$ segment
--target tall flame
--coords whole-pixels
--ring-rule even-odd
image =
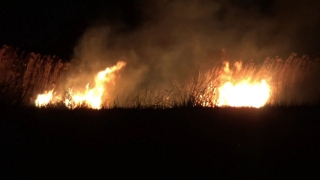
[[[213,107],[217,106],[248,107],[254,107],[258,108],[264,106],[268,101],[271,95],[271,89],[266,80],[262,78],[262,76],[255,77],[253,71],[241,71],[242,63],[237,61],[234,66],[237,70],[230,69],[229,63],[225,62],[223,67],[219,72],[217,77],[212,81],[209,84],[202,93],[200,93],[195,103],[200,105]],[[94,109],[101,109],[103,105],[103,100],[109,96],[110,88],[108,92],[108,88],[115,82],[116,72],[122,69],[127,63],[120,61],[115,65],[97,73],[97,74],[94,78],[94,84],[87,84],[86,89],[82,92],[76,89],[69,88],[67,91],[67,95],[62,100],[65,106],[72,109],[78,107],[86,107]],[[55,104],[53,100],[53,90],[46,93],[38,95],[35,104],[38,107],[46,106],[50,103]],[[254,78],[254,81],[250,80]]]
[[[106,83],[109,83],[114,81],[115,77],[115,72],[123,68],[126,64],[125,62],[121,61],[115,65],[110,68],[109,67],[104,70],[99,72],[96,76],[94,82],[95,82],[95,86],[94,87],[90,89],[88,84],[86,85],[86,89],[84,93],[78,92],[79,93],[74,93],[72,89],[68,90],[70,97],[70,98],[65,100],[65,105],[70,108],[73,108],[78,107],[84,105],[94,109],[100,109],[102,105],[102,96],[107,94],[106,93]]]
[[[258,74],[254,74],[254,70],[248,69],[242,70],[242,62],[235,62],[233,66],[235,68],[230,70],[229,62],[224,62],[224,66],[220,69],[214,73],[215,78],[211,79],[203,92],[202,90],[200,94],[196,99],[195,105],[198,105],[212,107],[221,106],[244,107],[254,107],[258,108],[264,106],[268,101],[271,95],[271,89],[267,82],[263,77]]]
[[[98,72],[98,73],[95,77],[94,82],[94,86],[93,88],[89,88],[89,82],[86,86],[86,88],[85,92],[75,92],[76,90],[69,88],[67,97],[64,98],[64,104],[69,108],[74,108],[84,106],[95,109],[100,109],[102,108],[103,100],[103,96],[107,96],[107,87],[108,83],[114,83],[115,77],[115,73],[121,69],[127,64],[123,61],[119,61],[117,64],[111,67],[107,67],[105,70]],[[53,90],[52,90],[47,93],[38,95],[36,100],[35,101],[35,105],[38,107],[46,106],[50,103],[54,104],[53,99]]]
[[[248,80],[246,80],[235,84],[233,84],[229,81],[225,83],[220,87],[218,89],[219,93],[218,102],[217,106],[228,106],[239,107],[243,106],[250,107],[254,107],[258,108],[264,106],[268,100],[270,96],[270,88],[268,84],[267,84],[265,80],[261,80],[261,82],[250,83]]]
[[[254,107],[258,108],[264,106],[267,102],[270,96],[271,92],[271,88],[263,78],[261,81],[250,81],[252,74],[249,73],[240,75],[238,74],[241,70],[242,66],[242,62],[235,62],[234,65],[236,69],[235,72],[230,71],[229,62],[224,62],[224,72],[219,81],[225,82],[220,86],[218,88],[218,97],[216,106],[221,106],[244,107]]]

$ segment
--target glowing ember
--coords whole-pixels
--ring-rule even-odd
[[[53,94],[53,90],[52,90],[48,92],[43,93],[45,94],[40,94],[38,95],[36,100],[35,101],[35,105],[38,107],[42,107],[48,105],[52,100]]]
[[[268,84],[267,84],[265,80],[263,80],[259,83],[249,83],[249,81],[243,81],[239,83],[233,84],[231,82],[227,82],[222,85],[222,86],[218,88],[219,93],[218,102],[217,106],[228,106],[239,107],[243,106],[248,107],[254,107],[258,108],[264,106],[267,102],[270,96],[270,88]]]

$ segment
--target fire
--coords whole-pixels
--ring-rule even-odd
[[[237,107],[253,107],[258,108],[264,106],[268,101],[271,95],[271,89],[266,79],[254,69],[242,69],[242,62],[236,62],[233,66],[234,69],[230,68],[229,63],[225,61],[224,67],[213,73],[213,78],[209,78],[208,84],[206,83],[201,83],[205,86],[204,91],[202,86],[195,86],[201,91],[195,93],[195,105],[214,107],[228,106]],[[85,107],[95,109],[101,109],[106,98],[110,98],[110,88],[115,83],[116,73],[123,68],[127,63],[120,61],[115,65],[97,73],[92,84],[88,83],[83,91],[76,89],[69,88],[65,97],[59,99],[65,106],[71,109],[79,107]],[[46,106],[49,104],[53,104],[58,103],[53,100],[54,96],[54,91],[52,90],[46,93],[38,95],[35,104],[38,107]]]
[[[245,71],[241,72],[242,68],[242,62],[235,62],[234,65],[235,69],[233,72],[230,68],[228,62],[224,62],[225,65],[223,70],[224,72],[220,78],[220,81],[225,82],[221,84],[223,85],[217,87],[218,93],[218,97],[216,102],[216,106],[221,106],[244,107],[253,107],[258,108],[264,106],[270,98],[271,91],[270,87],[265,80],[260,77],[254,77],[262,80],[260,81],[250,81],[250,80],[254,74],[252,71]]]
[[[90,88],[88,82],[85,92],[80,92],[70,88],[67,91],[67,96],[63,98],[58,98],[63,100],[64,104],[69,108],[73,109],[74,108],[83,106],[94,109],[101,109],[103,102],[103,96],[107,96],[107,85],[110,85],[110,83],[114,83],[115,77],[115,73],[124,67],[126,63],[120,60],[117,64],[111,67],[107,67],[105,70],[98,72],[94,79],[94,87]],[[38,95],[35,101],[35,105],[38,107],[46,106],[50,103],[56,103],[52,101],[53,97],[53,90],[47,93]]]
[[[261,82],[250,83],[248,80],[246,80],[235,84],[232,84],[230,81],[225,83],[220,87],[218,88],[219,94],[218,100],[217,102],[217,106],[228,106],[239,107],[243,106],[248,107],[253,107],[258,108],[264,106],[268,100],[270,96],[270,88],[268,84],[267,84],[265,80],[261,80]]]
[[[95,85],[94,87],[90,89],[88,84],[87,84],[85,92],[81,93],[82,92],[74,93],[72,89],[69,89],[68,92],[70,96],[71,97],[67,99],[66,98],[64,102],[67,107],[72,108],[78,107],[84,105],[90,108],[96,109],[100,109],[102,105],[102,96],[107,94],[106,93],[106,84],[114,81],[115,77],[115,72],[116,72],[123,68],[126,64],[126,63],[121,61],[116,64],[116,65],[99,72],[96,76],[95,79]]]
[[[52,101],[53,94],[53,90],[52,90],[48,92],[43,93],[45,94],[40,94],[38,95],[36,101],[35,99],[35,104],[37,107],[41,107],[46,106]]]
[[[235,62],[232,69],[229,65],[229,62],[224,62],[224,66],[213,74],[215,78],[210,78],[203,92],[202,90],[195,100],[195,105],[198,105],[210,107],[219,107],[223,106],[242,107],[253,107],[258,108],[264,106],[268,101],[271,95],[271,88],[267,82],[261,74],[257,73],[256,69],[249,69],[251,68],[242,69],[242,62]],[[213,75],[208,75],[210,77]]]

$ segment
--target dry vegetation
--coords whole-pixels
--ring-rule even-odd
[[[4,165],[2,176],[12,177],[16,179],[25,179],[29,177],[52,177],[64,175],[96,177],[124,174],[140,176],[147,174],[152,176],[161,174],[189,175],[185,172],[193,173],[197,176],[204,173],[235,177],[254,177],[254,179],[271,179],[279,174],[296,176],[293,172],[301,173],[304,177],[318,171],[314,165],[319,161],[319,106],[279,107],[264,107],[259,109],[245,108],[193,108],[205,104],[214,106],[215,95],[214,90],[218,85],[223,68],[223,64],[208,72],[200,71],[199,75],[184,83],[174,82],[171,90],[146,89],[123,99],[119,98],[105,103],[106,110],[77,109],[72,111],[54,108],[38,109],[33,106],[25,108],[7,106],[0,109],[1,158]],[[0,83],[1,87],[0,102],[5,104],[29,105],[31,96],[52,88],[52,82],[57,87],[61,85],[68,74],[69,63],[64,63],[56,56],[42,56],[38,54],[21,52],[16,48],[5,46],[0,50]],[[319,92],[319,62],[310,60],[306,57],[292,56],[286,60],[268,58],[260,67],[250,62],[243,65],[242,69],[231,73],[232,77],[236,79],[241,77],[245,74],[257,79],[266,78],[275,89],[270,104],[291,105],[295,103],[317,103]],[[169,107],[184,107],[163,110]]]
[[[65,73],[70,63],[63,63],[62,60],[55,56],[42,56],[39,54],[22,52],[17,48],[4,45],[0,50],[0,70],[1,74],[0,79],[0,88],[1,92],[0,99],[1,102],[6,104],[23,105],[30,105],[30,98],[35,96],[35,94],[43,92],[48,89],[52,89],[53,86],[59,86],[59,84],[63,79]]]
[[[266,80],[272,89],[272,94],[268,104],[271,105],[293,105],[314,104],[319,102],[320,94],[320,85],[317,83],[320,76],[318,72],[320,69],[320,64],[319,60],[311,60],[306,56],[299,57],[295,54],[291,54],[289,58],[285,60],[278,58],[270,59],[272,58],[267,58],[262,64],[258,65],[251,61],[244,64],[239,69],[239,62],[235,62],[234,65],[230,65],[230,71],[227,76],[235,81],[250,77],[250,81],[259,81],[263,79]],[[214,106],[217,95],[215,89],[221,85],[221,79],[223,79],[226,74],[223,71],[224,66],[222,65],[219,67],[215,67],[210,71],[205,74],[199,72],[199,76],[188,83],[188,89],[194,102],[193,104],[210,106]]]
[[[68,69],[72,63],[66,63],[55,56],[41,56],[40,54],[21,52],[18,48],[7,46],[3,46],[0,50],[0,70],[1,74],[0,79],[0,102],[4,104],[19,105],[33,105],[35,95],[54,88],[59,90],[67,77]],[[318,72],[320,65],[319,61],[310,60],[307,56],[299,57],[293,53],[289,58],[285,60],[278,58],[271,59],[267,58],[264,63],[259,65],[255,64],[251,61],[241,65],[241,70],[238,64],[230,65],[231,70],[228,75],[235,80],[246,77],[250,77],[252,81],[264,79],[272,86],[272,96],[268,103],[271,105],[284,105],[313,104],[318,103],[319,98],[320,86],[316,83],[320,77]],[[104,103],[104,108],[112,108],[116,107],[129,108],[166,108],[192,106],[204,106],[214,107],[216,103],[217,97],[216,88],[223,83],[221,80],[225,74],[223,72],[223,64],[219,66],[214,67],[208,72],[200,70],[198,75],[186,82],[173,82],[171,89],[162,90],[156,89],[146,89],[125,97],[121,95],[117,98]]]
[[[278,58],[267,58],[263,63],[258,65],[251,61],[241,65],[239,69],[239,60],[232,65],[230,65],[230,72],[226,74],[224,71],[224,64],[222,63],[218,66],[213,67],[210,71],[206,71],[200,70],[198,75],[191,78],[184,83],[178,82],[172,82],[172,88],[167,90],[155,90],[147,89],[125,98],[124,102],[117,99],[104,107],[109,107],[144,108],[163,108],[199,106],[214,107],[218,98],[217,89],[221,84],[225,82],[227,76],[235,82],[241,80],[249,78],[251,82],[266,80],[272,88],[272,95],[267,105],[293,106],[291,105],[313,105],[319,103],[320,95],[320,86],[317,82],[320,77],[318,72],[320,69],[320,62],[317,60],[311,60],[306,56],[299,57],[295,54],[291,54],[289,58],[285,60]]]

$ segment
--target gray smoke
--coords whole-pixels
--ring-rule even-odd
[[[221,0],[161,0],[157,1],[142,1],[138,3],[141,17],[138,24],[133,28],[127,28],[126,23],[122,22],[105,23],[100,18],[97,23],[93,23],[82,36],[74,52],[74,63],[78,65],[77,75],[73,76],[68,85],[89,82],[95,73],[115,64],[119,60],[127,62],[127,66],[119,73],[120,77],[115,87],[117,91],[112,93],[114,97],[123,94],[129,94],[148,87],[164,89],[171,87],[172,81],[176,80],[180,82],[186,80],[192,76],[196,75],[200,68],[205,69],[211,68],[222,61],[242,60],[247,61],[252,59],[258,63],[263,62],[268,57],[279,56],[284,59],[294,52],[300,55],[316,52],[320,41],[320,35],[314,36],[320,26],[320,2],[311,0],[299,1],[281,0],[277,1],[254,3],[257,1]],[[314,38],[319,40],[316,45]]]

